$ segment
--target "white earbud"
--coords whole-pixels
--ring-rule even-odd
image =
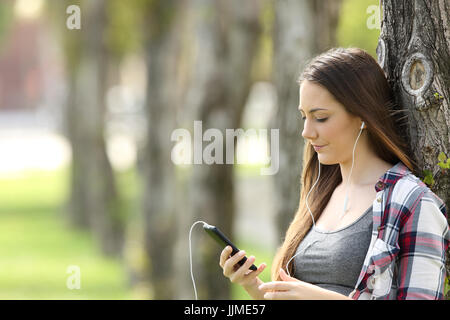
[[[364,129],[365,123],[364,121],[363,121],[360,129]]]

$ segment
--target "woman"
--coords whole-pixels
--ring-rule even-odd
[[[450,235],[444,202],[413,174],[415,165],[408,156],[409,152],[407,145],[400,137],[398,129],[405,117],[399,117],[400,112],[395,104],[392,92],[383,71],[375,60],[365,51],[355,48],[343,49],[338,47],[312,59],[300,78],[300,113],[305,121],[302,135],[305,139],[302,178],[299,208],[274,259],[272,271],[272,282],[264,283],[257,277],[267,266],[262,263],[256,271],[249,272],[248,267],[256,260],[252,255],[241,268],[237,263],[245,253],[240,253],[230,258],[231,249],[227,247],[222,251],[220,262],[224,275],[234,283],[241,284],[254,299],[444,299],[445,253],[450,241]]]

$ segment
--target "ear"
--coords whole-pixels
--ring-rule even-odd
[[[366,129],[367,127],[367,126],[364,120],[359,117],[357,117],[357,122],[359,125],[359,129]]]

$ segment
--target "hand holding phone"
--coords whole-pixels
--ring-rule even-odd
[[[203,227],[206,232],[220,245],[223,246],[230,246],[232,249],[231,257],[240,251],[217,227],[208,224],[204,224]],[[248,259],[244,256],[239,262],[238,260],[238,264],[242,266],[247,260]],[[257,270],[257,267],[253,264],[252,264],[249,269],[255,271]]]

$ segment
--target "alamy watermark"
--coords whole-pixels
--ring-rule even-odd
[[[81,29],[81,10],[79,6],[77,5],[71,5],[66,8],[66,13],[69,14],[66,21],[66,27],[70,30],[79,29],[77,30]]]
[[[235,157],[237,164],[244,164],[249,157],[248,152],[251,152],[251,148],[243,148],[235,155],[235,138],[242,141],[244,139],[263,142],[268,142],[268,129],[225,129],[225,140],[221,130],[214,128],[210,128],[203,132],[202,121],[194,121],[193,139],[189,130],[182,128],[175,129],[171,135],[171,141],[176,142],[171,153],[171,159],[174,164],[179,165],[204,164],[235,164]],[[277,173],[279,168],[279,129],[270,129],[270,155],[266,154],[264,158],[261,162],[265,165],[271,165],[267,167],[260,168],[261,175],[273,175]],[[203,142],[211,142],[204,147]]]
[[[370,30],[377,29],[381,29],[381,10],[380,6],[376,5],[371,5],[367,7],[366,12],[368,14],[370,14],[366,21],[367,28]]]
[[[71,265],[67,267],[66,272],[67,273],[71,275],[67,277],[66,284],[66,285],[69,290],[77,289],[81,289],[81,270],[79,266],[75,265]]]

